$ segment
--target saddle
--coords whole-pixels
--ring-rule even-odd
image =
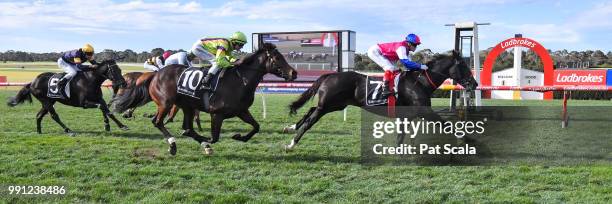
[[[60,87],[58,83],[59,83],[60,79],[66,75],[66,73],[57,73],[55,74],[49,78],[47,95],[49,98],[64,99],[70,98],[70,86],[71,82],[74,77],[69,80],[64,87]]]
[[[213,76],[210,80],[210,89],[203,89],[202,86],[204,76],[208,73],[208,69],[193,67],[189,67],[182,72],[177,83],[177,93],[197,99],[201,99],[203,101],[205,109],[207,110],[209,106],[210,100],[213,96],[218,86],[219,80],[225,73],[226,69],[223,69]]]

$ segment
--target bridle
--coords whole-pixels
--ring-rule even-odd
[[[272,70],[278,73],[280,73],[281,77],[285,78],[287,75],[283,73],[281,67],[276,65],[278,63],[276,59],[272,57],[271,51],[266,49],[265,52],[266,56],[265,63],[269,65],[265,67],[272,67],[277,69]],[[246,71],[251,71],[256,72],[259,74],[265,75],[267,73],[272,73],[274,72],[269,72],[267,68],[264,70],[262,70],[258,68],[252,69],[248,69],[246,68],[241,70]],[[248,82],[248,80],[240,74],[239,67],[237,67],[236,72],[237,73],[239,78],[242,79],[243,85],[246,85]]]
[[[277,59],[274,57],[272,57],[272,53],[271,55],[270,50],[266,50],[266,56],[269,60],[270,65],[276,73],[280,73],[281,77],[283,78],[287,78],[288,76],[282,70],[280,66],[277,66]]]
[[[425,76],[425,79],[432,88],[435,89],[441,85],[442,84],[438,85],[435,83],[434,83],[429,73],[441,76],[445,79],[450,78],[451,78],[451,75],[449,74],[442,73],[431,70],[422,70],[419,74],[418,78],[422,77],[420,76]],[[465,80],[470,80],[463,77],[459,71],[458,75],[459,74],[458,78],[460,78],[460,80],[458,80],[458,83],[463,84],[467,81]],[[455,68],[460,65],[460,61],[456,60],[455,61],[453,66],[449,68],[449,70],[453,69],[457,69]],[[425,75],[422,74],[425,73]]]
[[[106,66],[108,74],[109,76],[106,77],[112,81],[120,80],[115,76],[119,76],[121,75],[116,75],[114,68],[118,68],[118,66],[115,62],[113,65],[109,65],[109,62],[103,62],[104,66]],[[124,82],[125,84],[125,81]]]

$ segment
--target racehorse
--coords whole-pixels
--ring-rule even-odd
[[[285,146],[287,150],[292,149],[299,141],[304,134],[308,130],[324,115],[331,112],[342,110],[349,105],[360,107],[366,106],[366,75],[361,74],[354,72],[338,72],[323,75],[315,81],[311,87],[289,106],[291,115],[296,114],[296,111],[315,95],[319,94],[317,105],[309,110],[295,126],[296,136],[292,139],[290,144]],[[458,52],[453,51],[451,55],[440,55],[434,56],[434,59],[427,63],[428,70],[420,72],[402,72],[399,76],[397,106],[416,106],[431,107],[431,95],[447,78],[451,78],[467,89],[472,90],[478,86],[476,80],[472,77],[472,73]],[[428,114],[434,113],[430,108],[424,112]]]
[[[137,107],[144,105],[152,100],[148,94],[148,87],[152,78],[153,78],[156,72],[131,72],[123,75],[127,85],[122,88],[113,84],[113,97],[109,105],[113,111],[123,113],[123,118],[130,118],[134,117],[133,113]],[[174,106],[171,110],[169,117],[166,121],[166,123],[172,122],[178,112],[178,107]],[[199,110],[195,115],[195,121],[200,131],[202,130],[200,116],[199,118]],[[135,97],[142,97],[139,103],[133,103]],[[154,117],[154,113],[150,116],[145,114],[145,117]],[[142,87],[139,89],[134,87]],[[143,86],[138,86],[142,84]]]
[[[110,132],[109,116],[123,131],[129,128],[122,124],[109,110],[105,101],[104,102],[101,86],[104,81],[109,79],[115,83],[120,87],[124,87],[126,85],[125,81],[121,75],[121,70],[114,60],[104,60],[95,70],[79,72],[70,82],[70,98],[50,98],[47,96],[49,80],[55,73],[48,72],[38,75],[32,82],[25,85],[18,93],[15,97],[11,97],[7,103],[11,108],[27,100],[31,102],[32,95],[38,99],[41,103],[42,107],[37,115],[37,133],[42,134],[41,121],[46,114],[50,113],[53,120],[61,126],[68,135],[73,136],[76,134],[64,124],[61,121],[54,108],[56,101],[69,106],[88,108],[99,108],[102,112],[104,118],[105,130]]]
[[[164,119],[174,104],[183,110],[184,115],[182,135],[191,137],[203,147],[208,155],[213,151],[210,145],[218,141],[223,121],[228,118],[237,117],[254,127],[247,135],[235,134],[232,138],[236,140],[246,142],[259,131],[260,126],[250,113],[249,108],[253,103],[256,89],[265,74],[270,73],[289,81],[297,79],[297,71],[288,64],[282,54],[277,50],[275,45],[266,42],[260,49],[236,62],[233,68],[225,70],[224,76],[219,79],[218,86],[210,99],[209,107],[204,107],[202,100],[181,94],[177,94],[177,83],[181,74],[188,67],[180,65],[170,65],[159,71],[151,81],[149,88],[149,94],[157,106],[157,113],[152,122],[162,132],[170,146],[169,150],[170,154],[175,155],[177,150],[176,141],[164,126]],[[196,110],[208,112],[211,116],[211,133],[212,139],[201,136],[192,128],[193,118]]]
[[[110,100],[109,106],[110,106],[117,96],[123,95],[123,92],[128,89],[130,89],[135,86],[137,82],[139,77],[143,76],[143,72],[131,72],[123,75],[126,85],[125,87],[120,87],[118,84],[114,83],[112,85],[113,92],[111,102]],[[125,118],[132,118],[133,116],[133,112],[135,111],[136,107],[134,107],[129,109],[121,115]]]

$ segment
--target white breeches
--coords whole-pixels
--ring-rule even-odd
[[[75,64],[71,64],[66,62],[61,58],[59,58],[57,62],[59,67],[65,72],[68,73],[62,78],[69,79],[70,79],[75,76],[80,69]]]
[[[398,69],[393,63],[383,56],[380,49],[378,45],[374,45],[369,48],[367,52],[367,56],[377,64],[383,68],[383,70],[388,71],[397,71]]]
[[[160,70],[161,69],[153,65],[148,64],[150,63],[145,62],[143,66],[144,66],[145,69],[155,72]]]
[[[215,61],[214,60],[215,56],[203,48],[199,39],[197,42],[193,44],[191,51],[194,55],[195,55],[201,60],[205,60],[210,62],[212,66],[211,67],[208,72],[210,74],[215,74],[217,73],[219,69]]]

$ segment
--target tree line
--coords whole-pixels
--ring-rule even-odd
[[[109,49],[105,49],[100,52],[96,52],[93,58],[99,61],[109,59],[114,59],[119,62],[138,63],[142,63],[148,59],[155,56],[160,56],[166,51],[162,48],[154,48],[149,52],[145,51],[138,53],[130,49],[127,49],[123,51],[117,51]],[[37,53],[9,50],[4,52],[0,52],[0,62],[14,61],[23,62],[33,62],[56,61],[61,57],[62,53],[57,52],[43,53]],[[237,56],[242,56],[247,53],[239,51],[233,53]],[[177,52],[184,52],[184,50],[181,49],[177,50],[170,50],[173,54]]]
[[[555,68],[577,68],[600,67],[612,67],[612,50],[605,53],[599,50],[575,51],[562,50],[554,51],[548,51],[553,59]],[[153,56],[160,56],[165,50],[161,48],[153,48],[150,52],[144,51],[138,53],[130,49],[119,51],[109,49],[105,49],[96,53],[94,57],[98,60],[111,59],[117,59],[118,62],[125,62],[140,63]],[[37,53],[9,50],[4,52],[0,52],[0,61],[38,62],[41,61],[55,61],[60,57],[62,53],[55,52],[45,53]],[[523,51],[522,63],[525,68],[543,72],[543,66],[539,57],[534,51]],[[355,69],[363,71],[379,71],[382,69],[364,54],[356,54],[355,59]],[[513,50],[509,49],[498,56],[493,67],[493,72],[514,66],[513,65]],[[427,61],[437,54],[428,49],[423,49],[416,52],[412,55],[412,59],[417,62],[423,63]],[[488,54],[493,48],[480,51],[480,60],[482,65]],[[185,50],[179,50],[169,50],[173,53]],[[240,52],[236,55],[244,55],[244,52]]]

